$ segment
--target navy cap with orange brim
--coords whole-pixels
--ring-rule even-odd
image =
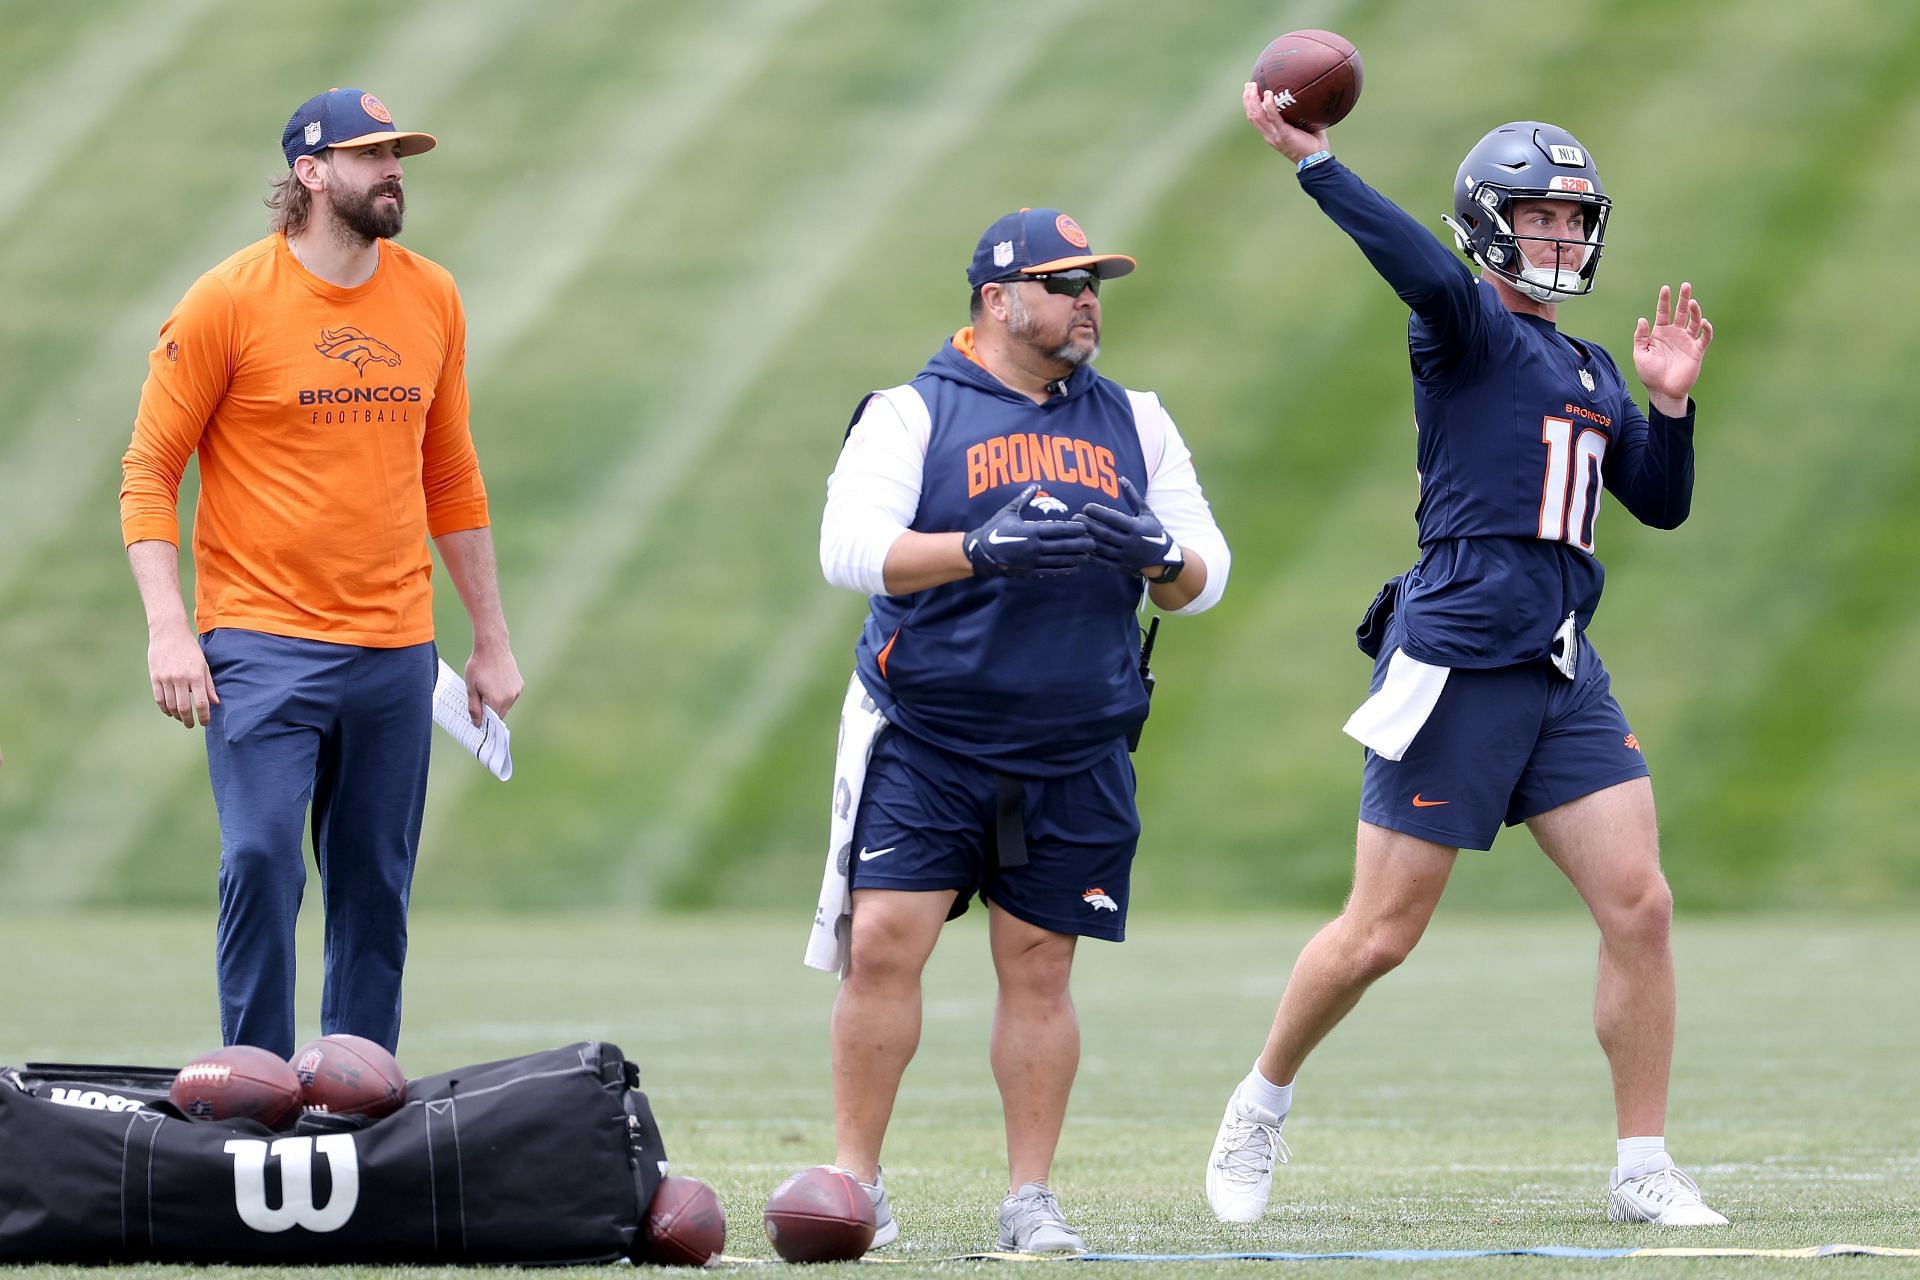
[[[1071,217],[1055,209],[1022,209],[997,219],[981,236],[966,274],[973,289],[986,283],[1033,275],[1079,269],[1091,270],[1100,279],[1112,279],[1131,273],[1138,263],[1128,255],[1091,253],[1087,236]]]
[[[283,152],[290,167],[302,155],[317,155],[323,150],[375,145],[390,141],[397,142],[397,154],[404,157],[423,153],[437,146],[437,139],[429,134],[396,129],[390,112],[375,95],[353,88],[333,88],[310,99],[294,112],[283,132]]]

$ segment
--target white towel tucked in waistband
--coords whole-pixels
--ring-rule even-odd
[[[1345,724],[1343,731],[1386,759],[1400,761],[1438,701],[1451,669],[1419,662],[1396,648],[1389,660],[1387,674],[1381,688],[1356,710]]]
[[[849,956],[851,899],[849,874],[854,823],[864,784],[870,752],[880,731],[888,724],[856,674],[850,680],[841,715],[830,816],[830,835],[818,904],[804,958],[806,966],[829,972],[844,972]]]

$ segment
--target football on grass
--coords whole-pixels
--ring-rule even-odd
[[[644,1260],[661,1265],[707,1266],[724,1253],[726,1222],[723,1208],[711,1186],[696,1178],[676,1175],[663,1178],[648,1208],[644,1229]]]
[[[195,1059],[177,1074],[169,1092],[172,1103],[193,1120],[253,1119],[274,1130],[298,1117],[302,1088],[292,1066],[272,1052],[252,1046],[238,1045],[225,1047]]]
[[[383,1046],[363,1037],[338,1033],[320,1037],[303,1046],[293,1057],[292,1069],[299,1083],[302,1110],[377,1119],[393,1112],[405,1102],[406,1079],[395,1059]]]
[[[766,1205],[764,1217],[766,1235],[777,1253],[789,1262],[845,1261],[859,1258],[871,1244],[876,1230],[872,1201],[853,1175],[831,1167],[817,1166],[791,1175],[776,1188]]]
[[[1327,129],[1343,120],[1356,103],[1364,80],[1361,56],[1351,42],[1331,31],[1310,29],[1291,32],[1270,42],[1258,57],[1251,77],[1262,94],[1273,91],[1284,120],[1296,127],[1312,133]]]

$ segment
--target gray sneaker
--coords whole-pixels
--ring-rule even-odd
[[[1030,1182],[1022,1185],[1002,1202],[999,1212],[999,1249],[1031,1254],[1080,1253],[1087,1251],[1084,1240],[1066,1221],[1055,1194],[1044,1183]]]
[[[867,1194],[873,1205],[875,1221],[875,1235],[869,1249],[880,1249],[896,1241],[899,1235],[899,1227],[891,1212],[889,1199],[884,1186],[884,1171],[877,1169],[875,1184],[861,1183],[862,1188]]]

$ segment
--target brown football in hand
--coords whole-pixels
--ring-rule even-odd
[[[1267,44],[1254,65],[1252,79],[1262,94],[1272,91],[1285,121],[1310,133],[1327,129],[1343,120],[1357,102],[1363,83],[1362,57],[1351,42],[1331,31],[1308,29],[1288,33]]]
[[[875,1232],[874,1206],[854,1175],[833,1168],[818,1166],[793,1174],[776,1188],[765,1207],[764,1221],[767,1237],[777,1253],[789,1262],[847,1261],[859,1258],[871,1245]]]

